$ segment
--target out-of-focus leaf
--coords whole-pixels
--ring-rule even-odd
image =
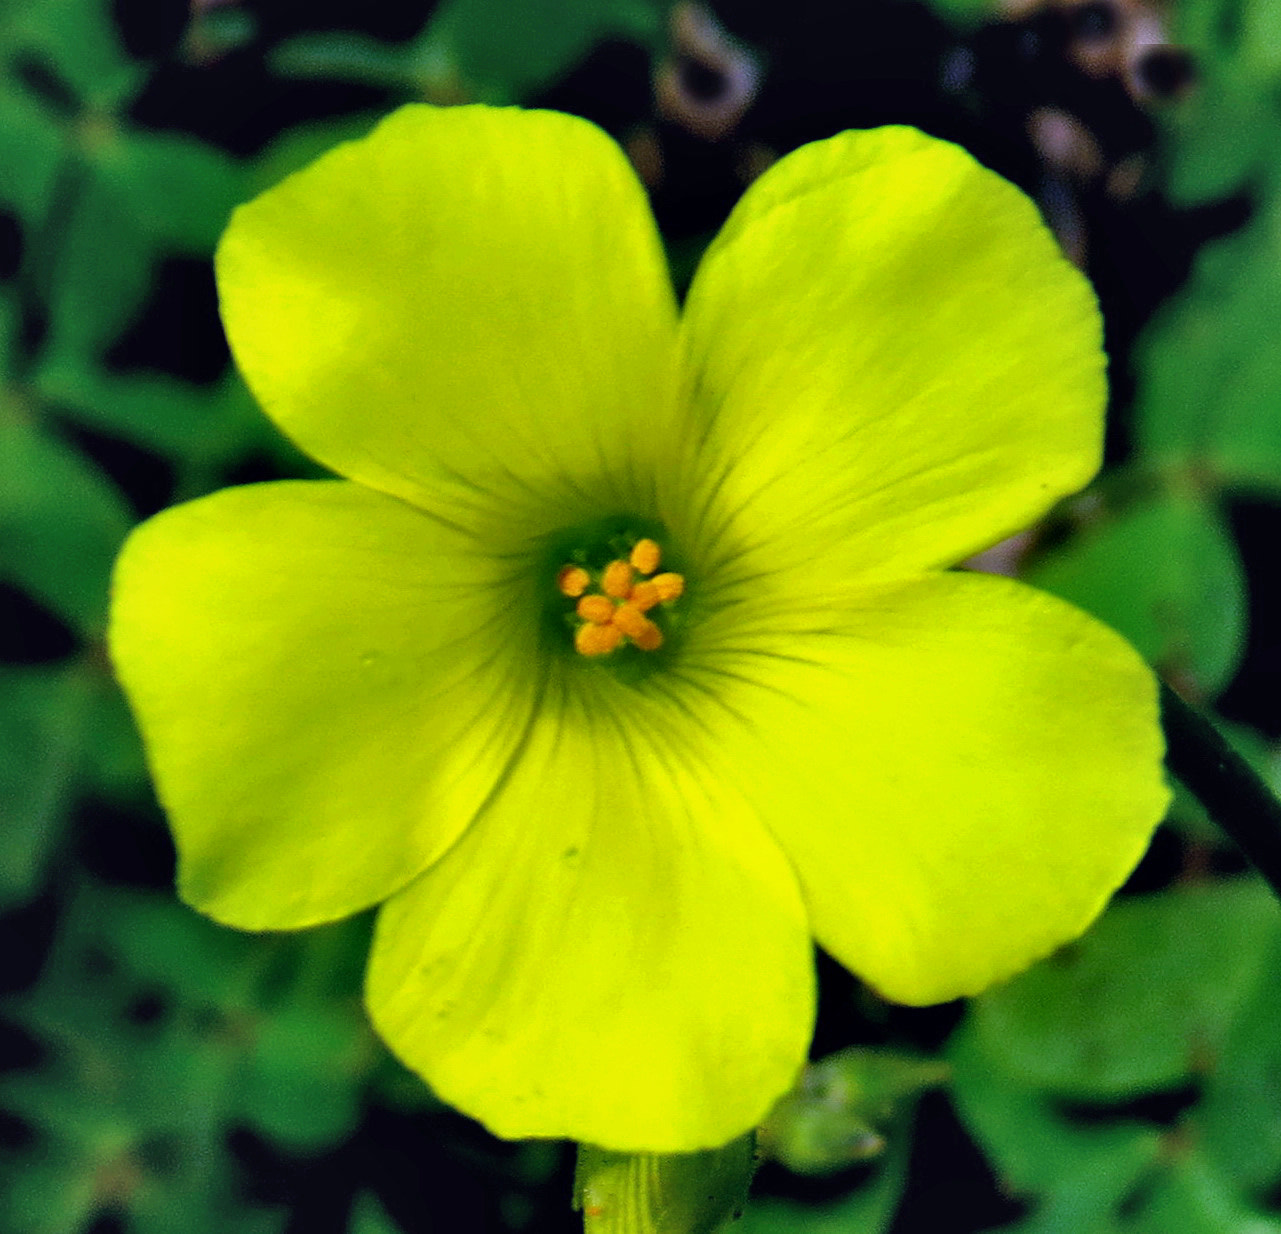
[[[85,884],[71,896],[38,986],[10,1004],[7,1013],[43,1044],[49,1059],[39,1068],[0,1076],[0,1105],[29,1124],[35,1138],[25,1157],[50,1164],[48,1170],[24,1171],[23,1185],[0,1197],[0,1234],[62,1234],[83,1229],[107,1209],[124,1214],[130,1230],[170,1231],[178,1212],[183,1233],[275,1232],[283,1214],[237,1202],[237,1165],[226,1149],[226,1128],[248,1124],[295,1151],[312,1151],[335,1143],[353,1124],[361,1092],[373,1068],[386,1058],[360,1012],[358,955],[369,939],[366,917],[299,936],[251,936],[216,926],[167,896]]]
[[[44,276],[50,323],[45,353],[63,363],[92,366],[136,313],[148,290],[152,265],[152,242],[127,202],[108,180],[85,169],[78,180],[80,187],[72,203],[61,245],[50,257]]]
[[[80,746],[90,713],[90,701],[74,664],[49,667],[0,667],[0,909],[12,907],[33,895],[48,857],[61,836],[66,811],[75,788],[82,757]]]
[[[871,1179],[840,1200],[817,1206],[774,1199],[750,1198],[741,1220],[724,1224],[718,1234],[882,1234],[889,1229],[903,1193],[911,1145],[910,1122],[906,1119],[894,1131]]]
[[[1202,1150],[1222,1175],[1235,1185],[1257,1196],[1274,1183],[1281,1172],[1281,1031],[1281,944],[1274,943],[1262,971],[1262,977],[1227,1038],[1214,1070],[1207,1077],[1204,1099],[1198,1113]]]
[[[1243,878],[1224,884],[1172,888],[1160,894],[1117,900],[1083,938],[1019,977],[973,1000],[971,1021],[986,1053],[1001,1060],[1004,1070],[1027,1085],[1067,1097],[1115,1101],[1178,1084],[1209,1067],[1281,932],[1281,909],[1260,880]]]
[[[1162,1136],[1158,1129],[1133,1122],[1087,1127],[1073,1125],[1054,1108],[1049,1098],[1009,1075],[1003,1054],[993,1051],[970,1022],[954,1035],[947,1054],[954,1068],[952,1092],[958,1113],[992,1164],[1003,1186],[1013,1193],[1035,1199],[1036,1207],[1028,1219],[1009,1229],[1024,1234],[1113,1234],[1113,1215],[1162,1153]]]
[[[1029,581],[1086,609],[1125,635],[1163,674],[1203,697],[1213,697],[1231,678],[1244,648],[1246,607],[1244,574],[1233,542],[1214,506],[1191,495],[1164,494],[1132,507],[1084,531],[1032,568]]]
[[[1281,77],[1281,8],[1272,0],[1244,0],[1241,19],[1241,39],[1244,59],[1264,77]]]
[[[100,636],[105,628],[107,588],[111,565],[132,520],[114,486],[73,447],[44,432],[24,417],[21,406],[0,403],[0,574],[25,589],[87,637]]]
[[[359,1078],[368,1070],[374,1056],[372,1037],[357,1007],[301,1006],[287,1006],[262,1022],[244,1075],[241,1109],[247,1120],[270,1138],[293,1150],[303,1151],[330,1146],[346,1137],[354,1128],[359,1116]]]
[[[212,465],[226,462],[250,450],[281,451],[281,457],[296,456],[262,414],[237,374],[230,373],[215,388],[201,388],[161,374],[107,375],[92,367],[51,360],[40,367],[34,378],[38,393],[70,418],[90,428],[116,436],[189,465]]]
[[[1201,58],[1199,84],[1191,96],[1175,105],[1166,116],[1165,191],[1177,202],[1188,205],[1215,200],[1244,190],[1262,175],[1267,174],[1281,135],[1281,114],[1261,76],[1242,67],[1238,62]]]
[[[283,1213],[247,1207],[236,1198],[235,1163],[225,1150],[223,1130],[233,1116],[242,1046],[231,1015],[252,989],[261,943],[207,923],[169,898],[90,886],[79,887],[66,906],[52,950],[37,986],[6,1010],[44,1045],[48,1059],[38,1068],[0,1077],[0,1105],[25,1121],[34,1134],[15,1187],[0,1189],[0,1230],[7,1234],[63,1234],[88,1228],[97,1217],[112,1211],[124,1215],[130,1229],[160,1233],[174,1228],[174,1213],[181,1213],[183,1232],[273,1234],[283,1226]],[[189,971],[183,962],[210,980],[205,991],[185,998],[163,976]],[[219,992],[233,1000],[219,1005]]]
[[[18,337],[20,326],[20,315],[16,299],[8,287],[0,285],[0,406],[7,405],[14,400],[14,396],[6,390],[7,379],[11,376],[18,360]]]
[[[1122,1227],[1124,1234],[1213,1234],[1281,1234],[1281,1220],[1249,1208],[1201,1154],[1193,1150],[1178,1157],[1160,1174],[1138,1210]]]
[[[1281,187],[1281,98],[1275,89],[1281,69],[1281,9],[1271,0],[1183,0],[1170,7],[1174,40],[1193,54],[1197,65],[1197,82],[1187,98],[1165,112],[1167,172],[1165,190],[1178,201],[1199,202],[1256,188],[1265,181]]]
[[[11,59],[21,59],[25,64],[38,66],[39,71],[54,76],[77,97],[87,110],[107,112],[121,106],[138,86],[146,69],[123,54],[111,20],[108,0],[13,0],[0,11],[0,45]]]
[[[49,210],[63,153],[62,129],[55,119],[31,96],[0,75],[0,166],[5,170],[0,179],[0,202],[13,209],[27,226],[33,228],[43,223]]]
[[[95,172],[123,204],[138,228],[158,247],[208,255],[224,228],[231,211],[243,195],[241,167],[220,151],[186,137],[125,129],[112,142],[103,145],[95,161]]]
[[[424,62],[414,44],[387,43],[363,34],[347,31],[327,31],[300,35],[288,41],[275,52],[271,62],[274,70],[284,76],[338,80],[408,93],[418,92],[428,85],[431,66]]]
[[[347,32],[301,36],[282,47],[275,56],[274,67],[285,75],[334,78],[393,89],[441,103],[468,101],[515,103],[564,74],[600,40],[614,36],[656,46],[662,32],[667,5],[655,0],[452,0],[442,0],[419,36],[406,44],[390,45]]]
[[[97,674],[94,709],[85,734],[83,747],[84,759],[83,777],[85,789],[91,794],[109,801],[136,801],[149,799],[150,791],[147,769],[141,740],[122,693],[104,665]],[[90,673],[90,665],[85,664],[83,672]]]
[[[1136,438],[1143,455],[1158,465],[1180,467],[1219,483],[1264,487],[1273,493],[1281,491],[1281,200],[1245,232],[1211,245],[1200,254],[1189,288],[1156,317],[1142,338],[1135,358],[1140,376],[1136,407]]]
[[[452,67],[473,97],[490,102],[516,102],[570,69],[597,41],[613,35],[652,44],[661,36],[665,6],[650,0],[526,0],[514,5],[508,0],[443,0],[426,27],[418,52],[424,62]]]
[[[401,1228],[391,1220],[375,1195],[370,1192],[362,1192],[356,1197],[348,1227],[348,1234],[403,1234]]]

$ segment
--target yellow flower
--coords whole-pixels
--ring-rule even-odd
[[[846,133],[790,154],[753,185],[709,250],[679,314],[643,191],[617,148],[588,122],[551,112],[410,106],[237,211],[217,255],[222,311],[236,359],[266,411],[304,450],[348,479],[237,487],[161,514],[134,533],[117,567],[111,650],[140,722],[179,848],[181,893],[194,907],[239,928],[301,928],[382,903],[368,970],[368,1011],[392,1049],[450,1102],[504,1136],[565,1136],[620,1150],[681,1151],[722,1144],[760,1120],[803,1063],[813,1018],[812,938],[888,998],[922,1004],[981,990],[1083,931],[1138,858],[1165,803],[1153,679],[1129,645],[1079,611],[1009,580],[945,569],[1033,519],[1097,468],[1105,388],[1097,306],[1021,194],[953,146],[902,128]]]

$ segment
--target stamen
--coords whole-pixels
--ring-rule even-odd
[[[650,581],[658,591],[660,600],[664,602],[680,597],[684,590],[684,577],[677,573],[663,573],[655,576]]]
[[[627,636],[635,639],[640,632],[653,623],[637,608],[629,601],[619,605],[613,611],[612,616],[614,624]]]
[[[576,609],[578,616],[591,623],[599,625],[606,625],[613,619],[616,609],[614,602],[606,596],[594,594],[584,596],[579,600]]]
[[[599,573],[572,562],[563,565],[555,575],[559,592],[574,601],[575,649],[584,656],[601,657],[629,644],[641,651],[653,651],[664,645],[664,631],[647,613],[684,593],[684,577],[676,572],[654,573],[663,557],[659,542],[644,537],[633,545],[626,560],[620,558],[609,561]]]
[[[662,645],[663,636],[659,627],[647,618],[642,618],[645,626],[637,633],[630,636],[634,644],[642,651],[652,651],[657,649]]]
[[[590,576],[586,570],[579,566],[571,564],[567,564],[561,568],[557,575],[557,586],[561,593],[568,597],[581,597],[590,583]]]
[[[631,565],[627,562],[616,560],[611,562],[606,566],[602,576],[601,587],[605,595],[620,599],[625,599],[631,590],[633,578],[633,570]]]
[[[646,538],[638,541],[633,548],[630,555],[630,564],[637,571],[645,575],[650,575],[657,569],[661,559],[661,548],[654,540]]]
[[[578,652],[586,656],[596,656],[608,654],[616,649],[622,642],[623,632],[614,624],[597,624],[587,623],[578,629],[575,636],[575,646]]]
[[[659,591],[652,581],[646,580],[633,585],[627,602],[643,613],[656,606],[662,600]]]

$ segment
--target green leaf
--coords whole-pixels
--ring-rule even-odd
[[[1011,1076],[1030,1087],[1067,1097],[1115,1101],[1186,1082],[1215,1057],[1281,933],[1281,909],[1260,880],[1241,878],[1227,883],[1172,888],[1159,894],[1117,900],[1083,938],[1017,978],[973,1000],[972,1024],[984,1050]]]
[[[91,709],[77,665],[27,668],[0,666],[0,909],[11,908],[34,895],[49,858],[60,840],[82,762],[81,743]]]
[[[236,1198],[240,1181],[224,1140],[225,1126],[234,1120],[257,970],[254,962],[265,943],[209,924],[167,897],[88,885],[75,888],[65,904],[53,946],[36,987],[11,1003],[6,1012],[42,1041],[47,1057],[38,1068],[0,1076],[0,1104],[28,1122],[35,1140],[14,1172],[19,1185],[0,1190],[0,1229],[25,1234],[60,1234],[87,1229],[105,1211],[120,1214],[131,1231],[166,1234],[179,1212],[183,1234],[270,1234],[283,1228],[283,1212],[247,1207]],[[138,1017],[139,1000],[151,1000],[154,1015]]]
[[[254,450],[297,458],[260,411],[237,373],[231,372],[213,388],[202,388],[162,374],[109,375],[92,366],[50,359],[37,370],[34,380],[36,392],[69,418],[90,428],[127,440],[188,465],[222,465]]]
[[[101,636],[105,628],[108,580],[116,552],[132,521],[116,488],[72,447],[35,426],[25,416],[22,406],[0,403],[0,574],[36,597],[88,638]]]
[[[1216,1067],[1207,1079],[1204,1099],[1199,1110],[1200,1143],[1208,1160],[1234,1185],[1257,1195],[1273,1184],[1281,1171],[1281,1032],[1281,943],[1274,941],[1257,986],[1226,1039]]]
[[[430,75],[430,65],[423,62],[413,44],[390,44],[359,33],[344,31],[301,34],[281,45],[273,54],[270,62],[273,70],[283,76],[310,79],[330,79],[370,86],[374,88],[412,93],[419,85],[420,74]]]
[[[84,768],[82,781],[87,792],[107,800],[134,803],[151,800],[151,790],[142,742],[124,697],[105,664],[99,664],[95,682],[93,710],[83,741]],[[95,666],[86,663],[85,672],[89,675]]]
[[[790,1201],[750,1198],[741,1221],[725,1224],[718,1234],[884,1234],[890,1227],[899,1204],[906,1181],[911,1145],[910,1120],[904,1119],[889,1136],[886,1150],[879,1160],[872,1178],[842,1199],[820,1205],[806,1205]]]
[[[261,1022],[242,1081],[241,1108],[247,1120],[269,1137],[294,1151],[313,1151],[337,1143],[352,1132],[360,1115],[360,1083],[375,1054],[372,1037],[357,1006],[285,1006]]]
[[[1190,96],[1174,105],[1164,117],[1166,134],[1163,154],[1165,191],[1176,203],[1189,205],[1207,202],[1247,190],[1275,162],[1278,138],[1281,134],[1281,114],[1264,80],[1239,61],[1207,56],[1198,61],[1199,85]]]
[[[600,40],[613,36],[655,45],[662,34],[666,6],[650,0],[520,0],[442,0],[415,46],[419,78],[443,92],[459,81],[466,97],[493,103],[517,102],[566,73]]]
[[[1272,78],[1281,77],[1281,7],[1272,0],[1244,0],[1241,22],[1243,57],[1249,65],[1256,69],[1261,77]]]
[[[146,69],[125,57],[110,17],[107,0],[11,0],[0,21],[0,47],[12,58],[20,55],[58,77],[78,98],[87,111],[107,112],[123,106],[140,84]]]
[[[105,143],[95,152],[94,167],[106,190],[119,199],[136,226],[151,239],[153,246],[205,256],[211,252],[225,225],[232,209],[244,196],[243,174],[239,165],[222,152],[187,137],[122,129],[111,142]]]
[[[442,0],[420,34],[408,43],[391,45],[349,32],[308,34],[281,46],[273,59],[273,67],[283,75],[334,78],[403,92],[407,95],[443,103],[474,100],[496,103],[518,102],[568,72],[597,43],[607,37],[626,38],[656,47],[662,38],[667,6],[654,0],[454,0]]]
[[[62,127],[37,101],[0,76],[0,167],[4,167],[4,174],[0,179],[0,202],[14,210],[27,228],[34,229],[45,221],[53,198],[64,147]]]
[[[1244,651],[1246,607],[1244,574],[1235,546],[1215,507],[1195,496],[1166,492],[1101,520],[1031,567],[1029,581],[1084,608],[1126,636],[1139,652],[1167,677],[1201,698],[1212,697],[1230,681]]]
[[[151,280],[153,245],[127,200],[120,195],[111,180],[84,169],[70,198],[66,228],[43,274],[50,321],[44,353],[62,363],[93,366],[141,307]]]
[[[1161,1175],[1135,1216],[1123,1226],[1124,1234],[1242,1234],[1281,1234],[1281,1221],[1248,1207],[1230,1186],[1200,1154],[1194,1151],[1172,1161]]]
[[[1135,355],[1140,387],[1135,412],[1137,445],[1158,466],[1181,468],[1212,483],[1264,487],[1272,493],[1281,492],[1281,202],[1281,197],[1246,231],[1203,249],[1187,290],[1156,317],[1141,338]]]
[[[374,1194],[366,1191],[361,1193],[356,1197],[348,1227],[348,1234],[403,1234],[401,1228],[391,1220]]]

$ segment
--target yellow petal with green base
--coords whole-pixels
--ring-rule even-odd
[[[362,141],[344,144],[236,211],[217,253],[221,313],[236,361],[265,411],[307,453],[344,475],[483,530],[496,511],[505,523],[533,520],[543,530],[611,510],[653,506],[654,441],[674,415],[675,307],[663,255],[643,190],[616,144],[585,120],[550,112],[412,105],[393,113]]]
[[[830,572],[909,576],[924,567],[950,564],[1024,526],[1090,478],[1099,463],[1105,393],[1100,317],[1087,281],[1065,261],[1030,200],[957,147],[903,127],[848,133],[801,148],[772,167],[751,187],[706,255],[688,296],[684,334],[688,393],[718,466],[701,459],[689,482],[716,486],[708,532],[727,561],[767,544],[773,557],[808,562],[814,579]]]
[[[893,1001],[922,1005],[973,993],[1025,967],[1084,931],[1140,857],[1169,797],[1161,776],[1155,681],[1138,655],[1115,633],[1062,601],[1002,578],[953,572],[879,591],[833,594],[824,608],[781,606],[747,638],[729,620],[704,626],[699,677],[745,722],[725,725],[720,740],[747,793],[798,871],[816,939],[839,961]]]
[[[719,1146],[753,1126],[791,1084],[804,1061],[814,1016],[811,944],[800,893],[789,864],[732,787],[700,762],[701,732],[685,710],[571,664],[571,677],[550,686],[525,748],[482,816],[445,857],[385,905],[378,918],[365,995],[374,1025],[396,1054],[443,1098],[507,1138],[564,1137],[623,1151],[681,1152]]]
[[[133,532],[115,570],[110,651],[142,729],[159,794],[176,836],[181,894],[194,907],[241,928],[291,928],[339,917],[378,902],[407,882],[455,840],[493,787],[523,732],[536,697],[529,657],[514,656],[530,606],[510,599],[509,566],[416,509],[357,485],[319,480],[232,488],[162,513]]]

